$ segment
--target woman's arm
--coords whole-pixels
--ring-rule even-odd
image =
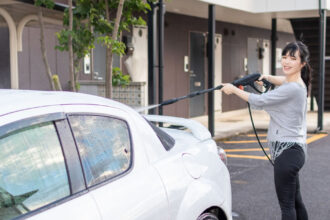
[[[264,79],[277,86],[279,86],[283,84],[285,82],[286,78],[285,76],[280,76],[266,75],[262,75],[259,79],[259,80]]]
[[[242,90],[238,88],[231,84],[223,84],[223,88],[220,90],[226,93],[227,95],[234,94],[245,101],[250,103],[253,108],[262,109],[266,109],[283,102],[296,96],[298,87],[300,85],[296,84],[286,84],[277,88],[277,89],[269,91],[269,92],[261,94],[253,94]]]
[[[240,98],[246,101],[247,103],[250,95],[250,93],[240,89],[229,83],[226,84],[223,84],[224,87],[221,90],[227,94],[227,95],[234,94],[238,96]]]

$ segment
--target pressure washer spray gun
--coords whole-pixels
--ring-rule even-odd
[[[261,74],[259,73],[253,73],[239,79],[235,80],[232,84],[238,87],[243,86],[243,87],[248,85],[252,87],[256,92],[261,93],[267,92],[272,86],[272,84],[266,80],[264,79],[262,79],[263,84],[265,88],[265,91],[263,92],[256,88],[254,82],[259,80],[258,79],[260,78]]]
[[[265,87],[265,91],[261,91],[256,87],[254,83],[260,78],[261,74],[259,73],[254,73],[245,76],[232,82],[233,85],[237,87],[241,88],[245,86],[251,86],[256,92],[260,93],[264,93],[268,91],[273,85],[271,83],[264,79],[262,79],[263,85]],[[199,95],[222,89],[223,85],[220,85],[216,87],[203,90],[196,91],[185,96],[180,97],[167,100],[159,104],[152,105],[138,109],[135,109],[139,112],[142,112],[146,110],[153,109],[162,106],[172,104],[179,101],[187,98],[191,98],[196,96]],[[264,153],[272,165],[273,165],[273,163],[266,152],[265,151],[260,141],[255,128],[249,103],[248,102],[248,107],[252,125],[254,131],[259,144]]]

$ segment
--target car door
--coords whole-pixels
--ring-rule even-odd
[[[96,202],[103,219],[168,219],[168,203],[164,187],[160,178],[155,168],[150,165],[143,148],[136,140],[136,133],[129,114],[117,108],[94,106],[65,106],[65,111],[68,112],[68,117],[81,159],[86,183],[89,190]]]
[[[68,168],[72,171],[75,163],[79,163],[79,158],[72,155],[68,159],[68,151],[67,146],[60,137],[60,125],[65,119],[64,113],[48,113],[47,107],[41,109],[32,109],[11,114],[1,117],[1,122],[9,120],[0,127],[0,219],[24,218],[35,219],[100,219],[100,215],[97,210],[96,205],[91,195],[87,194],[84,185],[83,178],[81,183],[76,182],[79,178],[79,173],[69,173]],[[51,111],[55,108],[50,107]]]

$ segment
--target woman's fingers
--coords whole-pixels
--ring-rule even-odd
[[[256,81],[257,84],[261,86],[263,85],[262,79],[263,81],[263,79],[267,80],[267,76],[265,75],[261,75],[258,80],[259,81]]]
[[[222,84],[223,86],[224,87],[220,90],[222,91],[226,94],[228,95],[233,93],[232,92],[234,86],[233,85],[229,83]]]
[[[263,79],[267,80],[268,81],[269,81],[268,77],[269,79],[269,75],[261,75],[258,80],[261,81]]]

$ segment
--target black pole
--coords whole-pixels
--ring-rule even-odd
[[[324,85],[325,65],[325,53],[326,29],[326,13],[325,9],[322,9],[320,4],[320,43],[319,70],[319,85],[318,112],[318,123],[317,128],[319,131],[323,130],[323,123],[324,103]]]
[[[208,11],[209,15],[208,20],[208,51],[208,88],[213,88],[214,86],[214,72],[215,68],[214,61],[215,56],[214,52],[215,44],[215,6],[213,5],[209,5]],[[214,134],[214,93],[213,91],[208,94],[208,124],[209,130],[213,138]]]
[[[158,81],[159,87],[158,96],[159,94],[158,102],[161,103],[162,103],[163,99],[163,67],[164,69],[163,62],[164,40],[164,9],[163,0],[159,0],[158,19],[158,58],[159,74]],[[159,115],[162,115],[163,113],[163,109],[161,106],[159,109]]]
[[[272,20],[272,24],[271,41],[271,75],[276,75],[276,51],[277,31],[277,22],[276,18],[273,18]]]
[[[150,1],[147,2],[150,4],[151,9],[148,13],[148,64],[148,99],[149,105],[155,104],[156,103],[155,99],[156,91],[155,71],[154,70],[155,62],[154,35],[154,8],[154,4]],[[148,114],[155,114],[155,110],[154,109],[150,109]]]

